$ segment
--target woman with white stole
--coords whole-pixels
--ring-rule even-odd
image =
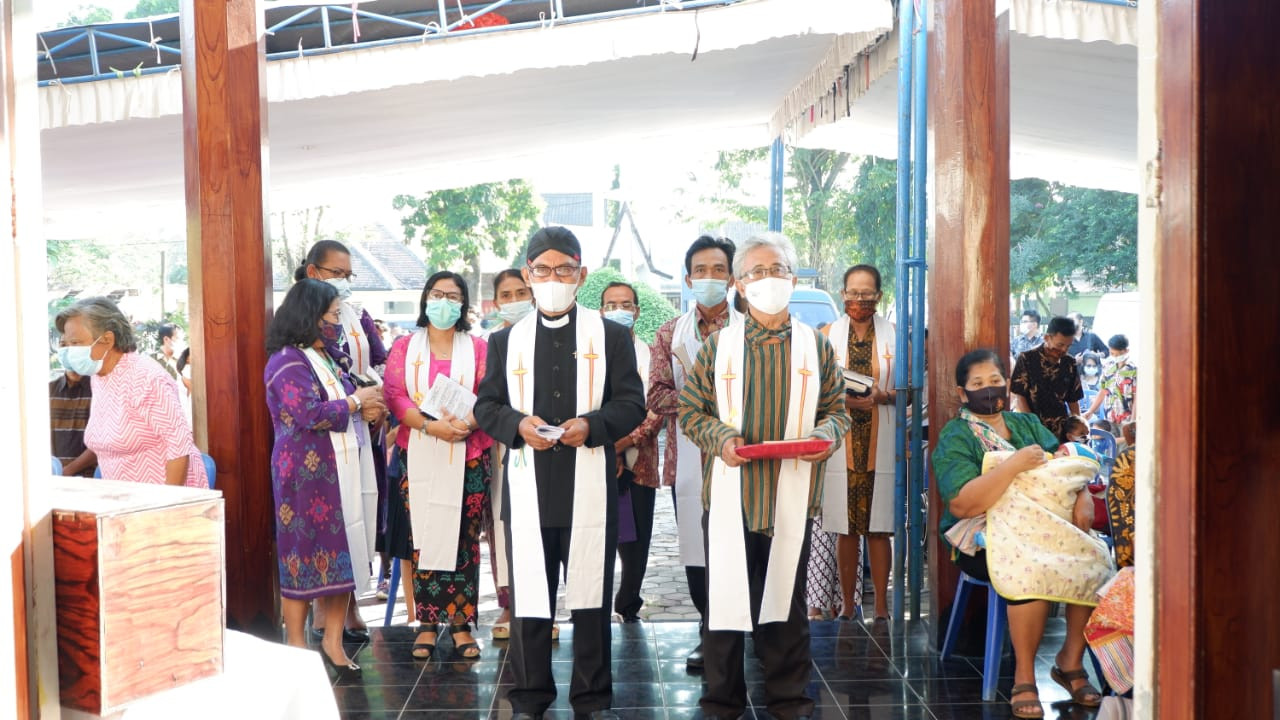
[[[411,653],[415,659],[430,659],[435,651],[438,625],[446,624],[453,639],[455,656],[467,660],[479,658],[480,649],[470,631],[476,620],[479,589],[480,542],[484,511],[489,502],[491,438],[478,430],[470,410],[463,416],[436,409],[429,397],[435,384],[452,381],[474,395],[485,372],[487,343],[471,334],[466,314],[471,302],[465,280],[456,273],[441,270],[427,279],[420,301],[419,331],[396,340],[388,356],[384,386],[388,407],[400,422],[388,469],[389,484],[400,491],[392,496],[388,510],[387,544],[392,556],[412,561],[416,616],[421,625]]]
[[[875,311],[882,297],[881,274],[873,265],[854,265],[845,272],[842,292],[845,314],[822,330],[827,334],[841,367],[872,377],[874,381],[868,396],[845,395],[845,404],[852,421],[843,450],[828,463],[823,506],[823,529],[836,534],[836,555],[844,605],[840,617],[846,619],[859,617],[861,598],[858,589],[862,566],[859,551],[860,536],[866,536],[874,591],[874,619],[889,619],[888,590],[891,556],[890,538],[894,530],[895,421],[893,383],[897,327]]]

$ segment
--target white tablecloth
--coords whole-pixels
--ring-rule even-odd
[[[116,720],[228,720],[267,720],[278,719],[337,720],[339,713],[329,677],[317,652],[265,641],[250,635],[229,630],[225,632],[224,657],[224,673],[150,696],[130,705],[122,712],[112,717]],[[95,720],[97,716],[63,707],[62,716],[70,720]]]

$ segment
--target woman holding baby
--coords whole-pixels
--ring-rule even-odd
[[[1084,627],[1096,602],[1094,582],[1111,575],[1110,562],[1089,531],[1093,521],[1092,498],[1081,489],[1095,470],[1086,448],[1068,443],[1071,457],[1049,459],[1045,454],[1058,449],[1058,439],[1032,414],[1008,412],[1008,382],[997,353],[978,349],[963,356],[956,366],[957,393],[963,405],[959,415],[943,428],[932,461],[943,506],[940,528],[945,535],[957,525],[985,527],[986,547],[974,548],[972,543],[958,543],[964,550],[954,548],[951,556],[961,570],[977,580],[988,581],[1008,563],[1026,562],[1050,575],[1050,585],[1030,588],[994,580],[995,589],[1008,600],[1008,616],[1016,663],[1010,706],[1016,718],[1039,718],[1045,716],[1036,687],[1035,657],[1044,633],[1051,600],[1066,602],[1066,635],[1050,676],[1070,693],[1072,701],[1086,707],[1097,707],[1102,699],[1083,671]],[[1036,550],[1042,557],[1028,558],[1025,543],[1011,541],[1020,529],[1039,538],[1054,537],[1054,544]],[[957,544],[955,531],[947,538]],[[1061,590],[1051,584],[1055,580],[1064,586]]]

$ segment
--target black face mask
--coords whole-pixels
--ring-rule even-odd
[[[965,391],[967,399],[966,405],[971,412],[980,415],[993,415],[1006,410],[1008,403],[1008,386],[989,386],[977,390]]]

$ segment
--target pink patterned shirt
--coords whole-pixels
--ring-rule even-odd
[[[103,478],[157,484],[165,484],[167,461],[185,456],[189,458],[186,487],[208,488],[208,482],[201,454],[193,442],[192,431],[179,399],[178,386],[159,364],[134,352],[124,354],[109,374],[91,376],[93,399],[84,437],[85,445],[96,453]]]
[[[406,358],[411,334],[396,339],[388,356],[384,378],[384,394],[389,411],[402,423],[406,414],[417,407],[408,394],[405,377]],[[486,372],[487,344],[485,340],[472,336],[476,369],[472,392],[478,392],[479,385]],[[493,445],[493,439],[477,429],[466,438],[467,451],[466,460],[473,460],[481,455]],[[432,358],[429,368],[428,383],[434,382],[436,376],[442,372],[449,376],[451,361]],[[403,449],[407,449],[409,435],[413,430],[401,423],[397,431],[396,444]]]

